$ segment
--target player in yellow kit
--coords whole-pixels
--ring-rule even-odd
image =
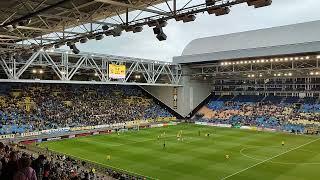
[[[228,159],[230,158],[229,155],[225,155],[225,158]]]

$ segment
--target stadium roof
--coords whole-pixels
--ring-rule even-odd
[[[316,29],[320,29],[320,21],[309,22],[296,24],[277,27],[230,34],[197,39],[189,43],[185,48],[181,56],[172,58],[175,63],[191,63],[211,61],[242,58],[267,56],[276,55],[293,54],[311,52],[316,52],[320,51],[320,37]]]
[[[164,13],[157,10],[147,8],[147,6],[151,6],[163,2],[163,0],[155,0],[151,2],[147,0],[128,0],[130,1],[122,0],[123,1],[115,0],[34,0],[23,1],[17,0],[8,0],[6,1],[0,1],[0,44],[2,49],[7,48],[7,46],[22,46],[22,44],[14,45],[14,43],[32,39],[47,42],[54,41],[55,39],[51,37],[42,37],[45,35],[53,33],[59,37],[60,39],[84,34],[84,32],[76,31],[73,29],[67,29],[70,28],[77,27],[89,23],[101,26],[106,25],[112,26],[115,25],[101,21],[106,18],[119,15],[129,11],[139,10],[157,14],[162,14]],[[86,27],[86,31],[94,31],[87,29]]]
[[[66,28],[78,26],[84,23],[90,23],[103,24],[103,22],[97,21],[102,19],[126,12],[127,8],[131,11],[139,9],[150,12],[151,11],[157,13],[156,10],[147,9],[146,6],[163,2],[162,0],[158,0],[150,2],[146,0],[132,0],[129,5],[124,1],[122,2],[110,0],[58,0],[30,0],[26,1],[14,0],[8,1],[1,1],[0,4],[1,9],[0,13],[1,17],[0,18],[1,22],[0,26],[4,28],[0,30],[1,37],[9,36],[13,36],[12,32],[6,30],[7,26],[15,24],[22,34],[27,33],[32,33],[27,37],[39,37],[40,35],[47,34],[51,32],[63,32]],[[25,20],[30,20],[30,24],[20,25]]]
[[[257,1],[247,0],[233,0],[197,1],[191,3],[192,0],[187,2],[180,8],[175,0],[169,3],[167,0],[72,0],[29,0],[25,1],[21,0],[0,1],[0,53],[13,54],[20,54],[29,51],[28,53],[42,49],[57,49],[66,44],[76,53],[80,53],[75,44],[79,42],[84,43],[92,39],[101,40],[105,36],[112,36],[116,37],[120,36],[123,31],[137,33],[143,31],[143,26],[147,25],[152,28],[156,27],[157,37],[160,40],[166,40],[166,35],[161,29],[167,25],[167,21],[174,18],[176,21],[191,22],[196,19],[196,15],[207,11],[209,14],[222,15],[230,13],[229,7],[232,6],[245,3],[249,6],[256,8],[272,5],[270,0]],[[164,10],[154,5],[165,3],[167,6]],[[143,15],[142,12],[148,12]]]

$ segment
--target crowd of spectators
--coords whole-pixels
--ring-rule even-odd
[[[155,102],[152,98],[148,98],[144,92],[139,87],[133,86],[103,85],[52,85],[44,84],[40,85],[26,84],[1,84],[0,101],[0,134],[5,134],[29,132],[39,130],[67,127],[73,127],[120,123],[128,121],[164,117],[172,117],[173,115],[164,108]]]
[[[83,162],[72,159],[68,157],[56,155],[51,155],[47,157],[41,154],[37,156],[28,152],[23,151],[15,146],[11,146],[5,145],[0,141],[0,179],[3,180],[102,180],[107,178],[103,175],[98,176],[95,172],[94,169],[88,170],[83,167]]]
[[[303,133],[307,127],[320,127],[320,104],[316,98],[283,97],[273,96],[265,97],[261,96],[214,96],[205,107],[200,110],[195,117],[199,120],[217,123],[229,124],[241,126],[253,126],[276,129],[285,131]]]

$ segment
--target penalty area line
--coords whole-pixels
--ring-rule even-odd
[[[253,165],[241,170],[236,172],[221,179],[221,180],[225,180],[231,178],[231,177],[241,173],[257,166],[264,163],[269,161],[273,159],[288,153],[293,151],[310,144],[319,140],[320,138],[316,138],[318,139],[315,139],[306,143],[291,149],[289,149],[289,150],[274,156],[262,161],[255,164],[253,164]]]

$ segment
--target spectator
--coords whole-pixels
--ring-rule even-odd
[[[0,144],[0,178],[2,174],[3,165],[2,161],[4,156],[4,152],[3,152],[5,147],[3,143],[1,141]]]
[[[0,134],[11,134],[29,132],[50,129],[69,127],[75,127],[123,123],[127,121],[132,121],[138,119],[156,119],[159,117],[170,117],[174,116],[164,108],[156,103],[145,95],[142,90],[136,87],[132,87],[112,85],[105,86],[65,85],[42,85],[18,84],[14,89],[20,89],[16,97],[12,97],[10,93],[11,89],[3,87],[3,89],[9,89],[8,93],[4,96],[0,96],[0,127]],[[27,97],[30,100],[28,108],[21,106],[21,102],[25,102]],[[0,84],[0,86],[9,86],[8,84]]]
[[[42,180],[43,179],[44,171],[46,157],[43,155],[39,155],[37,159],[32,162],[32,167],[35,171],[37,175],[37,179],[40,180]]]
[[[26,157],[23,157],[19,160],[18,165],[19,169],[15,175],[14,178],[14,180],[37,180],[37,178],[35,170],[30,167],[31,166],[31,162],[30,158]]]
[[[9,160],[5,167],[3,168],[3,172],[0,179],[3,180],[12,180],[14,176],[15,172],[19,171],[18,170],[18,156],[17,152],[13,151],[11,151],[9,156]]]
[[[265,97],[261,96],[229,96],[213,97],[211,101],[197,113],[194,119],[202,121],[206,121],[214,123],[226,124],[230,124],[234,126],[253,126],[273,129],[296,133],[312,133],[316,134],[319,133],[320,127],[320,118],[319,114],[320,110],[320,105],[316,98],[308,98],[302,99],[298,97],[285,97],[269,96]],[[296,105],[300,103],[300,107]]]

